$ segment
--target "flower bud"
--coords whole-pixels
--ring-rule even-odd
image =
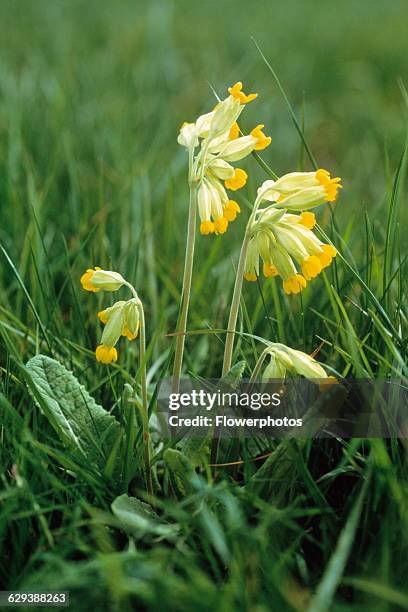
[[[314,172],[297,172],[289,173],[274,181],[265,181],[258,191],[258,197],[262,200],[273,201],[289,210],[299,211],[303,211],[326,202],[335,202],[338,190],[342,187],[340,178],[331,178],[328,171],[320,169]]]
[[[283,361],[279,359],[279,356],[275,353],[270,353],[270,362],[266,367],[263,373],[262,377],[262,381],[265,382],[269,380],[280,379],[285,379],[286,373],[286,368]]]
[[[198,144],[198,131],[195,123],[189,123],[185,122],[181,127],[177,141],[179,144],[187,148],[195,148]]]
[[[281,225],[276,224],[274,228],[274,232],[276,237],[277,242],[292,256],[297,260],[302,261],[307,258],[309,254],[299,238],[295,234],[293,231],[287,229]]]
[[[230,96],[219,103],[215,109],[210,125],[209,136],[211,138],[215,138],[219,136],[230,129],[237,119],[242,109],[239,101],[231,96]]]
[[[301,351],[290,348],[284,345],[279,345],[280,349],[287,354],[292,364],[292,371],[300,375],[310,379],[323,379],[328,376],[322,366],[314,359],[312,357]]]
[[[124,308],[124,323],[122,331],[122,335],[127,337],[130,341],[136,338],[138,334],[140,322],[139,309],[137,300],[133,298],[129,300],[126,304]]]
[[[257,139],[252,136],[244,136],[227,142],[220,152],[220,156],[225,160],[231,162],[237,161],[245,157],[255,150],[257,143]]]
[[[200,116],[198,118],[195,125],[196,125],[197,135],[201,138],[206,138],[209,133],[212,119],[214,115],[214,111],[207,113]]]
[[[83,288],[88,291],[96,292],[100,290],[109,291],[117,291],[126,281],[119,273],[112,271],[107,271],[97,267],[94,269],[88,269],[82,276],[80,280]]]
[[[101,340],[101,344],[108,347],[114,347],[118,340],[122,334],[122,330],[124,325],[125,317],[124,309],[127,302],[122,302],[113,306],[106,324],[103,331]]]
[[[208,168],[211,172],[212,175],[221,180],[229,179],[233,177],[235,172],[234,168],[226,161],[223,159],[217,158],[210,162]]]

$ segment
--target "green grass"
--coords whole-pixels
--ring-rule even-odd
[[[294,440],[222,445],[221,462],[243,460],[239,466],[186,472],[181,488],[164,461],[162,441],[153,438],[158,522],[174,525],[173,536],[159,537],[156,526],[128,535],[110,509],[114,498],[126,491],[145,500],[142,472],[140,424],[134,423],[136,468],[129,464],[130,486],[99,473],[64,446],[29,394],[24,363],[41,351],[69,367],[99,402],[130,430],[124,384],[133,382],[139,367],[137,343],[121,345],[119,365],[108,369],[96,364],[93,353],[100,331],[95,313],[109,298],[82,293],[78,278],[91,264],[117,269],[135,285],[145,305],[148,339],[148,374],[151,394],[167,366],[180,299],[188,203],[185,154],[175,141],[180,124],[211,108],[213,97],[209,83],[221,96],[227,85],[241,79],[261,95],[245,114],[244,129],[264,122],[274,142],[260,157],[277,175],[299,168],[312,169],[307,148],[319,165],[342,177],[345,186],[336,206],[318,211],[319,225],[342,252],[328,272],[310,285],[301,298],[286,298],[275,280],[245,285],[239,330],[311,352],[322,344],[318,358],[341,376],[407,377],[407,268],[405,150],[408,111],[406,35],[408,8],[403,0],[324,2],[186,2],[109,2],[3,0],[0,6],[0,436],[0,584],[3,589],[69,589],[76,610],[193,610],[327,610],[386,611],[407,609],[407,461],[405,440]],[[244,164],[251,177],[239,200],[243,212],[224,237],[197,237],[189,330],[203,331],[186,338],[185,368],[196,376],[220,376],[224,337],[218,330],[225,329],[240,242],[257,185],[268,177],[267,169],[250,157]],[[234,362],[245,358],[249,374],[262,347],[246,335],[237,341]],[[250,37],[255,39],[278,76],[295,113],[303,143],[275,79]],[[253,461],[255,456],[268,453],[268,459]]]

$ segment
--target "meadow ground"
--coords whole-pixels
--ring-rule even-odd
[[[154,439],[156,512],[146,518],[138,507],[112,514],[111,503],[125,492],[144,500],[140,426],[126,404],[125,383],[132,383],[138,368],[138,342],[121,347],[119,365],[108,369],[95,362],[93,351],[100,331],[96,313],[104,299],[81,292],[78,278],[89,265],[120,270],[138,289],[146,308],[149,394],[166,371],[180,299],[188,204],[185,151],[175,142],[180,125],[212,107],[214,97],[210,85],[223,96],[227,85],[242,80],[260,96],[245,115],[244,128],[263,122],[274,141],[260,157],[278,174],[312,166],[275,79],[250,37],[254,37],[281,80],[317,163],[343,178],[344,188],[336,206],[318,211],[319,222],[342,253],[334,265],[299,297],[285,297],[274,278],[244,287],[239,329],[310,352],[321,346],[318,358],[341,376],[407,377],[407,207],[405,178],[408,105],[407,3],[403,0],[247,2],[240,1],[57,1],[3,0],[0,5],[0,468],[0,584],[4,590],[69,590],[75,610],[195,610],[408,610],[406,587],[408,523],[406,443],[398,439],[277,441],[222,446],[222,461],[244,460],[238,467],[210,470],[202,457],[196,473],[188,466],[164,461],[164,451],[173,444]],[[83,460],[63,443],[28,392],[29,377],[22,364],[39,352],[55,358],[72,370],[98,402],[118,419],[130,442],[120,448],[121,479]],[[220,375],[224,336],[210,331],[225,329],[237,255],[256,186],[268,177],[267,170],[252,157],[244,161],[250,178],[239,199],[243,213],[224,236],[198,237],[188,330],[207,330],[186,339],[185,369],[198,376]],[[245,359],[249,373],[260,350],[256,342],[243,338],[237,342],[235,361]],[[266,461],[249,461],[261,453],[271,453]]]

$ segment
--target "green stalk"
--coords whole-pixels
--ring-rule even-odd
[[[197,183],[190,180],[190,196],[188,225],[185,260],[184,268],[182,292],[182,303],[178,323],[175,353],[173,371],[173,392],[177,393],[179,389],[183,357],[189,305],[192,280],[195,241],[196,223],[197,197]]]
[[[237,321],[242,291],[243,280],[247,251],[251,235],[252,224],[257,212],[260,202],[257,197],[253,210],[247,224],[244,237],[241,248],[235,281],[233,295],[230,309],[224,353],[222,373],[222,377],[225,377],[231,369],[235,335]],[[212,440],[211,449],[211,463],[216,464],[220,440],[219,435],[215,433]]]
[[[250,383],[255,383],[258,376],[265,359],[270,351],[270,350],[269,346],[267,348],[263,350],[256,364],[250,379]]]
[[[150,452],[148,403],[147,388],[146,357],[146,334],[144,310],[143,305],[135,289],[130,283],[126,282],[126,286],[131,290],[133,296],[137,301],[137,306],[139,314],[139,319],[140,337],[139,341],[140,361],[140,377],[142,401],[142,419],[143,441],[143,451],[145,471],[146,487],[149,495],[153,495],[153,490],[151,470]]]
[[[141,374],[142,411],[143,442],[146,485],[148,494],[152,496],[153,492],[149,444],[149,419],[148,408],[147,387],[146,364],[146,347],[145,324],[144,309],[141,301],[139,299],[138,306],[140,321],[140,352]]]
[[[231,368],[235,333],[238,316],[240,302],[242,290],[244,269],[245,265],[247,251],[250,237],[248,229],[249,225],[248,223],[240,253],[235,282],[229,317],[227,329],[222,372],[224,378]]]
[[[235,333],[242,290],[244,270],[247,252],[252,224],[258,209],[260,202],[257,197],[253,210],[247,224],[243,242],[241,248],[237,270],[227,329],[222,372],[222,376],[225,376],[231,368]]]

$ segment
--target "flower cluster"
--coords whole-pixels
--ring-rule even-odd
[[[96,348],[95,354],[97,361],[106,364],[117,361],[117,351],[115,346],[122,335],[129,340],[134,340],[138,335],[140,323],[140,315],[139,313],[140,301],[136,295],[127,301],[116,301],[112,306],[98,312],[98,318],[105,326],[102,335],[100,344]],[[111,292],[116,291],[125,285],[133,289],[120,274],[112,271],[107,271],[97,268],[89,269],[82,275],[81,280],[82,287],[86,290],[92,292],[97,292],[101,290]]]
[[[316,223],[315,216],[309,209],[322,203],[334,200],[341,185],[338,178],[332,179],[327,171],[319,170],[315,172],[287,174],[276,181],[266,181],[258,191],[258,202],[273,201],[272,205],[258,210],[249,230],[250,236],[246,259],[244,276],[246,280],[255,281],[259,275],[260,258],[263,263],[264,277],[279,276],[283,279],[283,288],[286,294],[296,294],[302,291],[310,280],[314,278],[325,268],[330,265],[337,252],[333,245],[323,243],[312,231]],[[293,211],[301,212],[296,215]]]
[[[241,160],[252,152],[266,148],[272,140],[263,133],[264,124],[259,124],[247,136],[240,136],[240,130],[237,121],[245,105],[256,98],[258,94],[245,94],[242,89],[242,83],[237,83],[228,89],[230,95],[216,105],[213,111],[200,116],[195,123],[183,123],[178,138],[178,143],[188,149],[190,164],[189,178],[190,184],[197,186],[197,201],[200,220],[200,232],[204,235],[225,233],[229,223],[235,219],[240,210],[238,203],[229,197],[226,190],[236,191],[245,185],[248,177],[244,169],[234,167],[232,163]]]

